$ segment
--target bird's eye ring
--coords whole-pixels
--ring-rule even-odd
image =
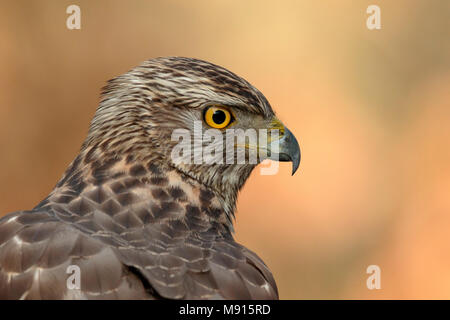
[[[205,109],[204,114],[204,120],[210,127],[218,129],[222,129],[226,127],[233,121],[233,117],[231,113],[227,108],[220,106],[210,106]]]

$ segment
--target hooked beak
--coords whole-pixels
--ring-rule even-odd
[[[281,138],[277,140],[271,142],[270,153],[269,159],[283,162],[288,161],[292,162],[292,176],[296,172],[299,166],[301,157],[300,148],[297,140],[290,130],[283,125],[281,130],[282,134]],[[283,124],[277,121],[275,128]]]
[[[279,161],[288,161],[292,162],[292,175],[294,175],[298,168],[300,163],[301,158],[301,154],[299,145],[297,140],[289,129],[285,128],[285,133],[282,139],[280,139]]]

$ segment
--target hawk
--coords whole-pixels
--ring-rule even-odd
[[[233,239],[233,224],[237,195],[257,163],[175,161],[172,151],[180,141],[172,138],[175,130],[194,131],[194,122],[201,122],[203,131],[213,129],[224,135],[227,129],[279,130],[279,134],[265,146],[247,142],[239,147],[246,151],[265,148],[268,158],[293,162],[293,173],[300,164],[300,151],[296,138],[276,117],[266,98],[248,82],[222,67],[200,60],[178,57],[163,57],[149,60],[128,72],[109,81],[102,91],[102,98],[79,153],[49,195],[32,210],[8,214],[0,220],[0,299],[278,299],[277,286],[269,269],[257,255]],[[79,270],[79,286],[68,281],[74,266]],[[270,150],[273,142],[278,142],[278,151]],[[233,142],[237,151],[239,145]]]

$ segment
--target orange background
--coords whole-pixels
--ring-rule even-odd
[[[317,1],[56,1],[9,1],[0,3],[0,215],[13,211],[31,208],[47,195],[77,152],[85,136],[99,99],[99,92],[105,81],[124,72],[149,58],[172,55],[195,57],[221,65],[247,79],[264,93],[281,119],[297,135],[302,151],[302,162],[298,173],[291,178],[289,164],[281,164],[281,171],[275,176],[261,176],[257,169],[239,197],[235,238],[259,254],[274,273],[282,299],[327,298],[450,298],[450,2],[425,0]],[[81,7],[81,30],[67,30],[65,7],[74,3]],[[372,4],[380,5],[382,29],[371,31],[366,28],[366,7]],[[366,269],[371,263],[381,267],[381,290],[368,290]]]

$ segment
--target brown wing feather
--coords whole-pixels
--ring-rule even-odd
[[[170,236],[153,226],[151,244],[142,249],[133,247],[131,240],[127,246],[112,246],[65,223],[45,212],[15,212],[0,220],[0,299],[149,299],[158,298],[181,299],[278,299],[276,286],[270,273],[265,265],[256,255],[229,239],[216,238],[210,234],[208,241],[206,235],[175,233]],[[67,288],[67,268],[71,265],[78,265],[81,271],[81,290],[72,290]],[[135,233],[132,242],[146,235]]]
[[[19,212],[8,215],[0,220],[0,299],[69,299],[73,298],[82,299],[133,299],[152,298],[136,275],[129,271],[121,262],[112,249],[98,240],[88,236],[64,223],[59,221],[45,212]],[[81,272],[81,290],[67,288],[67,268],[71,265],[79,265]]]
[[[202,242],[196,234],[192,234],[186,239],[172,243],[167,239],[163,239],[166,246],[163,252],[158,253],[161,248],[155,245],[147,247],[145,251],[141,251],[134,249],[119,249],[122,262],[137,269],[143,276],[145,281],[163,298],[176,299],[278,299],[278,294],[275,282],[270,272],[263,262],[255,254],[229,239],[218,238]],[[155,238],[156,242],[161,239]]]

